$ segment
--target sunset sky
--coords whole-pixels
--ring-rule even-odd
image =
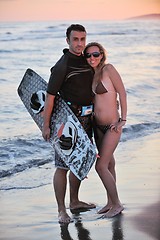
[[[0,0],[0,21],[21,21],[58,20],[117,20],[136,16],[154,13],[160,13],[160,0]]]

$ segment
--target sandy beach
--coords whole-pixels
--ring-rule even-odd
[[[107,239],[118,240],[136,240],[134,239],[146,240],[159,239],[160,205],[159,199],[160,166],[159,162],[160,150],[159,145],[160,133],[156,133],[139,139],[120,143],[115,154],[116,158],[117,184],[120,198],[125,208],[124,212],[118,216],[111,219],[101,219],[96,211],[105,205],[105,192],[101,183],[93,167],[88,175],[88,179],[84,180],[81,186],[80,196],[81,200],[93,202],[97,205],[96,209],[90,211],[71,214],[68,208],[68,212],[73,218],[75,222],[62,226],[57,222],[57,207],[52,187],[52,177],[54,168],[49,168],[47,173],[50,178],[50,183],[45,186],[33,189],[10,190],[6,192],[1,191],[0,204],[1,202],[0,219],[0,239],[3,240],[45,240],[43,239],[52,240],[103,240]],[[39,169],[34,168],[29,174],[34,174],[36,178],[41,177]],[[24,175],[24,181],[28,180],[29,176],[25,170]],[[69,196],[67,191],[66,201],[68,207],[69,201]]]

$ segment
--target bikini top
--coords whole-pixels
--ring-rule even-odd
[[[95,89],[95,91],[93,91],[95,95],[96,94],[103,94],[108,92],[115,93],[115,91],[113,91],[106,89],[106,87],[104,85],[103,81],[102,81],[98,83]]]

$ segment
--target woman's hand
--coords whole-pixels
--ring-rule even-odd
[[[116,123],[110,125],[110,127],[111,133],[112,131],[119,132],[120,132],[123,126],[125,125],[126,121],[120,121],[122,120],[119,121]]]

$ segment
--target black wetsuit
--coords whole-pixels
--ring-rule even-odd
[[[49,94],[56,95],[58,91],[65,101],[68,101],[74,104],[84,106],[90,105],[92,102],[92,89],[93,71],[89,66],[86,61],[86,59],[82,56],[84,55],[78,56],[77,56],[67,51],[60,59],[55,65],[55,66],[51,68],[51,74],[48,85],[47,91]]]
[[[93,99],[92,90],[92,83],[94,72],[88,64],[86,60],[83,55],[79,56],[73,54],[65,49],[64,54],[55,65],[55,66],[51,68],[51,73],[47,89],[47,92],[52,95],[56,95],[59,92],[62,97],[66,102],[70,102],[72,106],[87,106],[92,104],[92,97]],[[77,116],[85,130],[90,139],[92,136],[92,132],[91,115],[87,116]],[[56,167],[67,168],[65,164],[60,159],[56,157],[55,161]]]

